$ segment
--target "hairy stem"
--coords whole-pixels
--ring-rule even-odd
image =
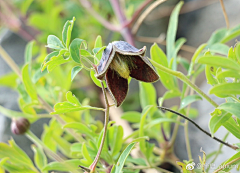
[[[197,127],[197,128],[208,136],[221,143],[224,145],[229,147],[235,150],[240,149],[237,147],[232,145],[225,142],[218,138],[214,137],[212,137],[212,135],[208,132],[201,128],[199,125],[189,118],[185,116],[184,115],[172,110],[168,108],[158,106],[159,109],[160,107],[160,109],[168,111],[173,113],[177,115],[182,117],[183,118],[187,120]]]
[[[90,166],[89,169],[90,167],[91,171],[90,173],[93,173],[95,169],[100,158],[101,153],[103,148],[106,136],[108,123],[109,121],[109,110],[110,108],[109,103],[107,97],[106,91],[102,81],[101,82],[102,90],[104,95],[105,105],[106,108],[105,113],[105,117],[104,130],[100,146],[98,150],[98,152],[93,162]]]
[[[185,75],[180,72],[176,71],[174,71],[168,68],[163,66],[156,62],[151,59],[149,59],[152,64],[157,68],[165,72],[166,73],[170,74],[177,77],[198,93],[203,97],[216,108],[217,106],[218,108],[218,104],[215,102],[207,95],[200,89],[188,79]]]

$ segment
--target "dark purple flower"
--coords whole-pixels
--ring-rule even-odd
[[[146,56],[145,55],[146,49],[145,45],[141,50],[136,48],[126,42],[122,41],[116,41],[112,43],[109,43],[102,55],[102,58],[97,68],[98,72],[95,76],[100,80],[106,79],[107,86],[112,97],[117,107],[121,105],[125,98],[127,94],[128,90],[128,80],[129,76],[141,81],[146,82],[156,82],[159,78],[154,68]]]
[[[19,135],[23,134],[28,130],[30,126],[30,121],[29,123],[28,119],[24,118],[18,118],[20,119],[12,120],[11,127],[12,134],[13,133],[17,135]]]

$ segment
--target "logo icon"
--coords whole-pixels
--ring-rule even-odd
[[[193,170],[195,165],[195,163],[193,162],[188,164],[187,163],[186,168],[188,170]]]

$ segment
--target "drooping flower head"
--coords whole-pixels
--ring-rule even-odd
[[[131,77],[144,82],[156,82],[159,78],[154,68],[146,56],[145,55],[146,49],[145,45],[141,50],[136,48],[126,42],[122,41],[117,41],[108,44],[102,55],[102,58],[97,68],[98,72],[95,76],[100,80],[105,80],[110,93],[117,107],[121,105],[125,98],[127,94],[128,88],[128,78]]]

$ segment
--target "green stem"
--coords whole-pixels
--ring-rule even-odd
[[[215,173],[220,172],[222,170],[226,168],[228,168],[226,167],[240,160],[240,157],[237,158],[231,161],[224,165],[222,165],[220,166],[222,167],[217,170],[212,173]]]
[[[106,108],[105,113],[105,119],[104,130],[100,146],[98,150],[98,152],[93,162],[90,166],[89,169],[90,167],[91,171],[90,173],[93,173],[94,172],[98,162],[100,158],[101,153],[103,148],[106,136],[108,123],[109,121],[109,108],[110,110],[109,103],[107,97],[106,91],[102,81],[101,82],[102,89],[104,96],[105,104]]]
[[[218,107],[218,104],[216,103],[207,95],[200,89],[187,78],[183,73],[176,71],[174,71],[168,68],[163,66],[156,62],[151,59],[149,59],[152,64],[157,68],[165,72],[166,73],[170,74],[177,77],[179,79],[185,83],[194,90],[198,93],[203,97],[210,103],[215,107]]]

